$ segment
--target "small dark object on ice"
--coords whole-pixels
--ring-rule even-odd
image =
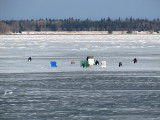
[[[133,60],[134,63],[137,63],[137,59],[135,57]]]
[[[123,66],[122,65],[122,62],[119,62],[119,67]]]
[[[33,59],[30,57],[29,56],[28,61],[31,61]]]
[[[95,65],[99,65],[99,61],[97,59],[95,62]]]

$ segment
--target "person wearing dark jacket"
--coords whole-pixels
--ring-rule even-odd
[[[29,56],[28,61],[31,61],[33,59],[30,57]]]
[[[122,62],[119,62],[119,67],[123,66],[122,65]]]
[[[133,60],[134,63],[137,63],[137,59],[135,57]]]

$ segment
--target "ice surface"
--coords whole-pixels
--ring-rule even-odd
[[[32,120],[160,120],[160,50],[160,36],[156,35],[0,35],[0,120],[27,120],[25,119]],[[106,61],[107,68],[101,68],[101,65],[90,68],[80,68],[80,60],[85,60],[87,56],[94,56],[94,59],[100,61]],[[49,65],[51,60],[56,61],[58,67],[53,68]],[[134,58],[137,58],[138,62],[137,64],[132,63]],[[123,66],[118,68],[118,62],[122,62]],[[28,63],[28,57],[32,57],[32,61]],[[74,65],[70,64],[72,60],[76,61]]]
[[[95,60],[103,61],[107,61],[107,69],[101,69],[100,66],[95,66],[91,69],[86,70],[101,71],[108,71],[127,70],[125,71],[132,70],[160,70],[160,36],[158,35],[115,35],[7,35],[0,35],[0,73],[16,73],[23,72],[21,73],[28,72],[40,72],[73,71],[82,71],[85,69],[80,68],[80,60],[84,60],[88,56],[94,56]],[[59,66],[56,69],[50,68],[50,64],[49,64],[51,60],[55,60]],[[138,64],[133,64],[133,58],[138,58]],[[27,58],[31,56],[33,58],[32,62],[27,62]],[[120,61],[123,63],[123,67],[117,68],[118,64]],[[70,62],[75,59],[76,65],[70,65]]]

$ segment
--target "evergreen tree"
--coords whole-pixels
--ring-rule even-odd
[[[40,31],[40,26],[39,28],[38,24],[36,24],[35,29],[35,31]]]

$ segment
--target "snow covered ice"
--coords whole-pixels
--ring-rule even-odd
[[[81,60],[85,59],[88,55],[92,55],[96,59],[100,61],[106,60],[107,64],[107,70],[113,70],[117,71],[118,62],[122,60],[124,67],[120,69],[127,70],[141,70],[139,69],[146,70],[159,70],[160,66],[159,61],[160,55],[159,57],[160,45],[160,36],[152,35],[119,35],[77,35],[28,35],[0,35],[0,64],[1,62],[0,71],[2,73],[8,73],[31,72],[37,72],[68,71],[80,71],[82,70],[79,66]],[[58,66],[56,70],[50,69],[49,61],[54,60],[57,62]],[[132,61],[135,56],[138,60],[138,64],[132,64]],[[70,65],[71,60],[75,60],[76,64],[74,67]],[[95,67],[91,70],[100,70],[104,71],[104,69],[100,69],[100,67]],[[27,60],[31,56],[33,60],[30,64]]]
[[[45,119],[66,120],[145,120],[159,120],[160,118],[160,68],[160,35],[0,35],[0,119],[11,119],[23,120],[28,119],[32,120],[37,119],[41,120]],[[106,61],[106,68],[101,68],[101,66],[94,66],[91,68],[84,68],[80,67],[80,61],[85,60],[87,56],[94,56],[94,59],[100,61]],[[54,68],[50,66],[50,61],[56,61],[57,67]],[[138,61],[135,65],[132,60],[136,57]],[[118,62],[122,62],[123,66],[118,68]],[[32,61],[28,63],[28,57],[32,57]],[[76,61],[74,65],[70,64],[72,60]]]

